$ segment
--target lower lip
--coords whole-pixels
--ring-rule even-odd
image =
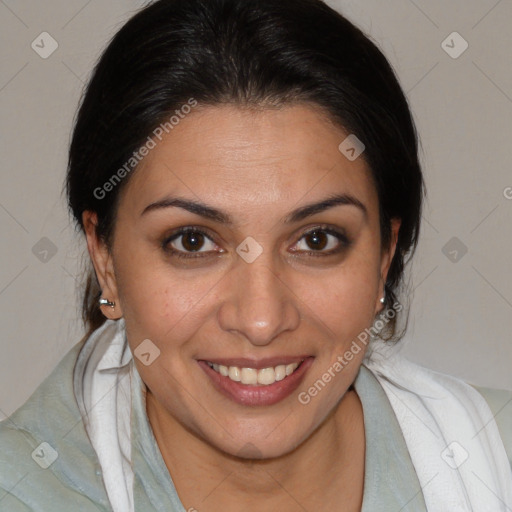
[[[214,370],[204,361],[198,361],[199,364],[211,380],[216,389],[223,394],[237,403],[242,405],[255,406],[266,406],[275,404],[286,398],[290,395],[297,389],[304,378],[305,374],[312,364],[314,359],[313,357],[308,357],[303,362],[294,372],[282,380],[266,386],[260,385],[246,385],[232,380],[228,377],[222,375]]]

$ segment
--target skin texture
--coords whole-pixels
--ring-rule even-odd
[[[298,401],[298,393],[307,390],[349,348],[356,336],[370,326],[382,306],[379,301],[395,247],[400,220],[393,220],[391,247],[381,248],[377,193],[363,157],[350,162],[337,148],[348,134],[311,105],[298,104],[276,109],[251,109],[228,105],[198,108],[186,117],[149,153],[121,193],[112,244],[109,248],[95,235],[96,214],[86,211],[83,216],[88,246],[104,296],[116,302],[116,308],[102,307],[107,318],[125,318],[128,339],[132,353],[143,340],[150,339],[161,353],[148,367],[133,358],[147,388],[147,414],[158,444],[184,506],[202,511],[233,510],[293,510],[345,505],[344,510],[360,510],[364,477],[364,425],[361,404],[354,390],[349,390],[366,351],[362,351],[305,406]],[[261,357],[310,355],[315,358],[298,390],[275,405],[254,407],[238,404],[215,390],[197,361],[233,357]],[[206,257],[178,259],[163,248],[166,239],[182,226],[198,226],[209,233],[198,249]],[[143,213],[146,207],[173,195],[208,204],[234,217],[230,227],[177,207],[155,208]],[[284,219],[295,208],[325,199],[335,193],[348,193],[365,205],[366,214],[353,205],[338,205],[290,225]],[[250,264],[235,251],[248,236],[257,241],[263,252]],[[307,232],[324,224],[346,234],[351,243],[347,248],[333,236],[322,231],[319,246]],[[166,245],[193,255],[189,238],[185,234]],[[321,255],[341,246],[339,254]]]

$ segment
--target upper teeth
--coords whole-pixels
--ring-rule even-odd
[[[209,366],[222,375],[227,377],[234,381],[250,385],[269,385],[281,380],[292,373],[298,367],[300,363],[297,362],[286,365],[279,365],[275,367],[270,367],[261,369],[257,369],[245,367],[229,366],[220,365],[215,363],[207,362]]]

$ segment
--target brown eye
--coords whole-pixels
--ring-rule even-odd
[[[328,243],[327,234],[321,231],[314,231],[305,235],[305,239],[307,244],[311,249],[316,250],[322,250]]]
[[[326,256],[336,254],[349,247],[351,243],[345,234],[334,229],[326,227],[326,228],[317,227],[303,235],[292,252],[303,252],[311,255]]]
[[[201,233],[193,232],[189,232],[182,235],[182,245],[186,251],[195,251],[201,248],[204,242],[204,237]]]
[[[165,250],[179,257],[185,257],[206,256],[215,251],[216,245],[206,233],[197,228],[187,227],[179,230],[163,241],[162,245]]]

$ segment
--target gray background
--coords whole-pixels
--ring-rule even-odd
[[[512,45],[512,1],[480,0],[465,1],[413,0],[332,0],[328,3],[342,12],[376,41],[393,65],[408,96],[422,142],[422,160],[428,192],[419,247],[410,272],[412,300],[408,333],[402,342],[407,356],[421,364],[463,378],[475,384],[512,389],[512,284],[511,259],[512,181],[511,162],[512,70],[510,52]],[[85,245],[69,221],[62,192],[70,130],[81,90],[106,42],[142,3],[134,0],[45,0],[0,0],[0,113],[2,166],[0,186],[0,226],[2,237],[0,267],[0,420],[20,406],[82,335],[76,291],[84,261]],[[43,32],[47,32],[59,43],[56,51],[44,60],[30,45]],[[441,43],[456,30],[470,46],[456,59],[444,50]],[[447,38],[451,55],[463,48],[461,39]]]

